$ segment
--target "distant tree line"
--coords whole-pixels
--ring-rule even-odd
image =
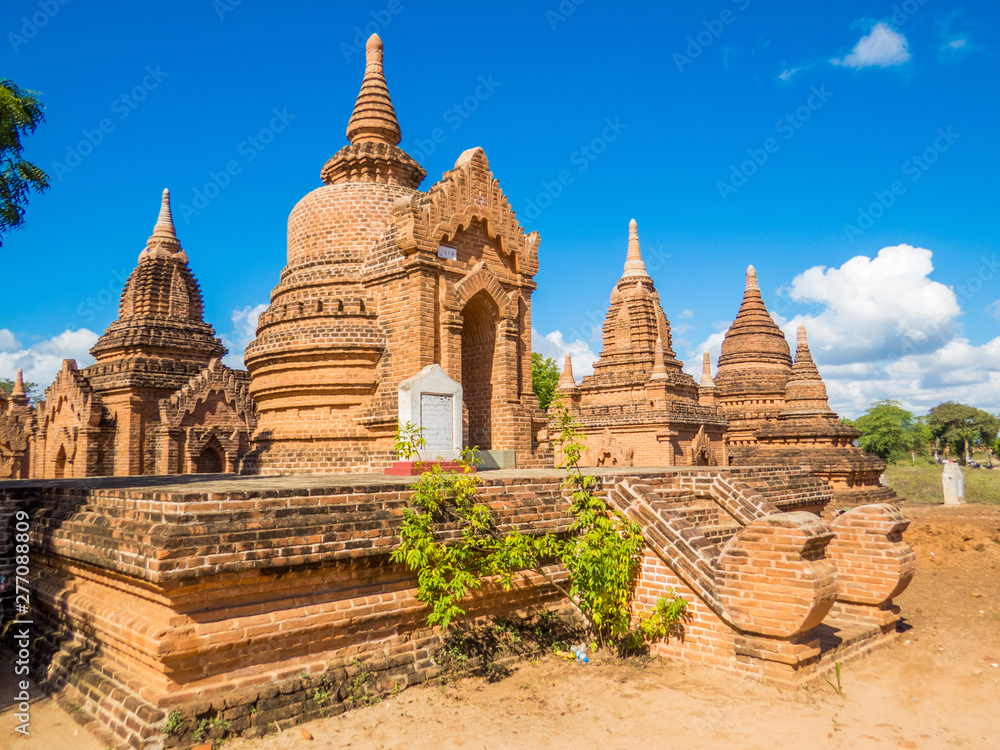
[[[843,420],[861,432],[860,447],[892,464],[905,460],[913,462],[919,457],[926,457],[934,453],[947,456],[964,464],[971,460],[974,450],[996,455],[1000,448],[1000,417],[972,406],[951,402],[942,403],[935,407],[925,416],[917,416],[903,408],[899,402],[891,400],[876,401],[858,420]]]

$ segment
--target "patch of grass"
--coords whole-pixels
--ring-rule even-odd
[[[936,464],[928,466],[900,464],[888,466],[885,473],[888,486],[906,501],[918,503],[939,504],[943,502],[942,481],[941,483],[942,466]],[[965,482],[965,502],[993,505],[1000,505],[1000,466],[992,470],[963,467],[962,471]]]

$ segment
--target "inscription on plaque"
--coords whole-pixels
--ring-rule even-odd
[[[453,407],[454,396],[423,393],[420,397],[420,423],[423,428],[423,437],[426,442],[425,450],[451,450],[455,449],[453,431],[454,422]]]

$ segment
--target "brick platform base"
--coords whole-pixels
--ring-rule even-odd
[[[428,629],[412,573],[389,561],[413,478],[358,475],[347,477],[156,477],[0,483],[0,521],[19,508],[30,514],[35,674],[133,748],[160,748],[193,741],[199,726],[208,741],[224,732],[254,735],[269,731],[270,722],[296,722],[344,710],[358,701],[357,690],[390,691],[427,679],[438,671],[433,655],[442,641],[440,632]],[[673,585],[692,605],[681,635],[656,646],[655,650],[791,683],[813,678],[833,663],[892,637],[899,611],[890,603],[913,574],[901,534],[907,523],[891,505],[866,506],[840,516],[831,528],[817,516],[833,497],[830,488],[803,469],[764,467],[594,470],[608,501],[640,521],[647,543],[635,606],[644,610]],[[501,529],[565,533],[571,522],[564,474],[545,469],[484,472],[479,496],[491,506]],[[536,573],[525,572],[510,591],[486,585],[469,607],[470,617],[485,617],[566,607],[552,586]],[[840,602],[838,569],[848,560],[858,572],[845,596]],[[9,549],[1,549],[0,565],[13,561]],[[558,581],[565,572],[554,566],[546,571]]]

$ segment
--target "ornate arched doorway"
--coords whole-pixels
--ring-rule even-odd
[[[492,426],[493,374],[499,316],[499,308],[486,291],[482,290],[471,298],[462,310],[462,376],[463,398],[468,417],[468,435],[469,445],[488,450],[492,448]]]
[[[201,451],[196,462],[196,473],[213,474],[224,473],[224,468],[223,449],[217,440],[213,438]]]

